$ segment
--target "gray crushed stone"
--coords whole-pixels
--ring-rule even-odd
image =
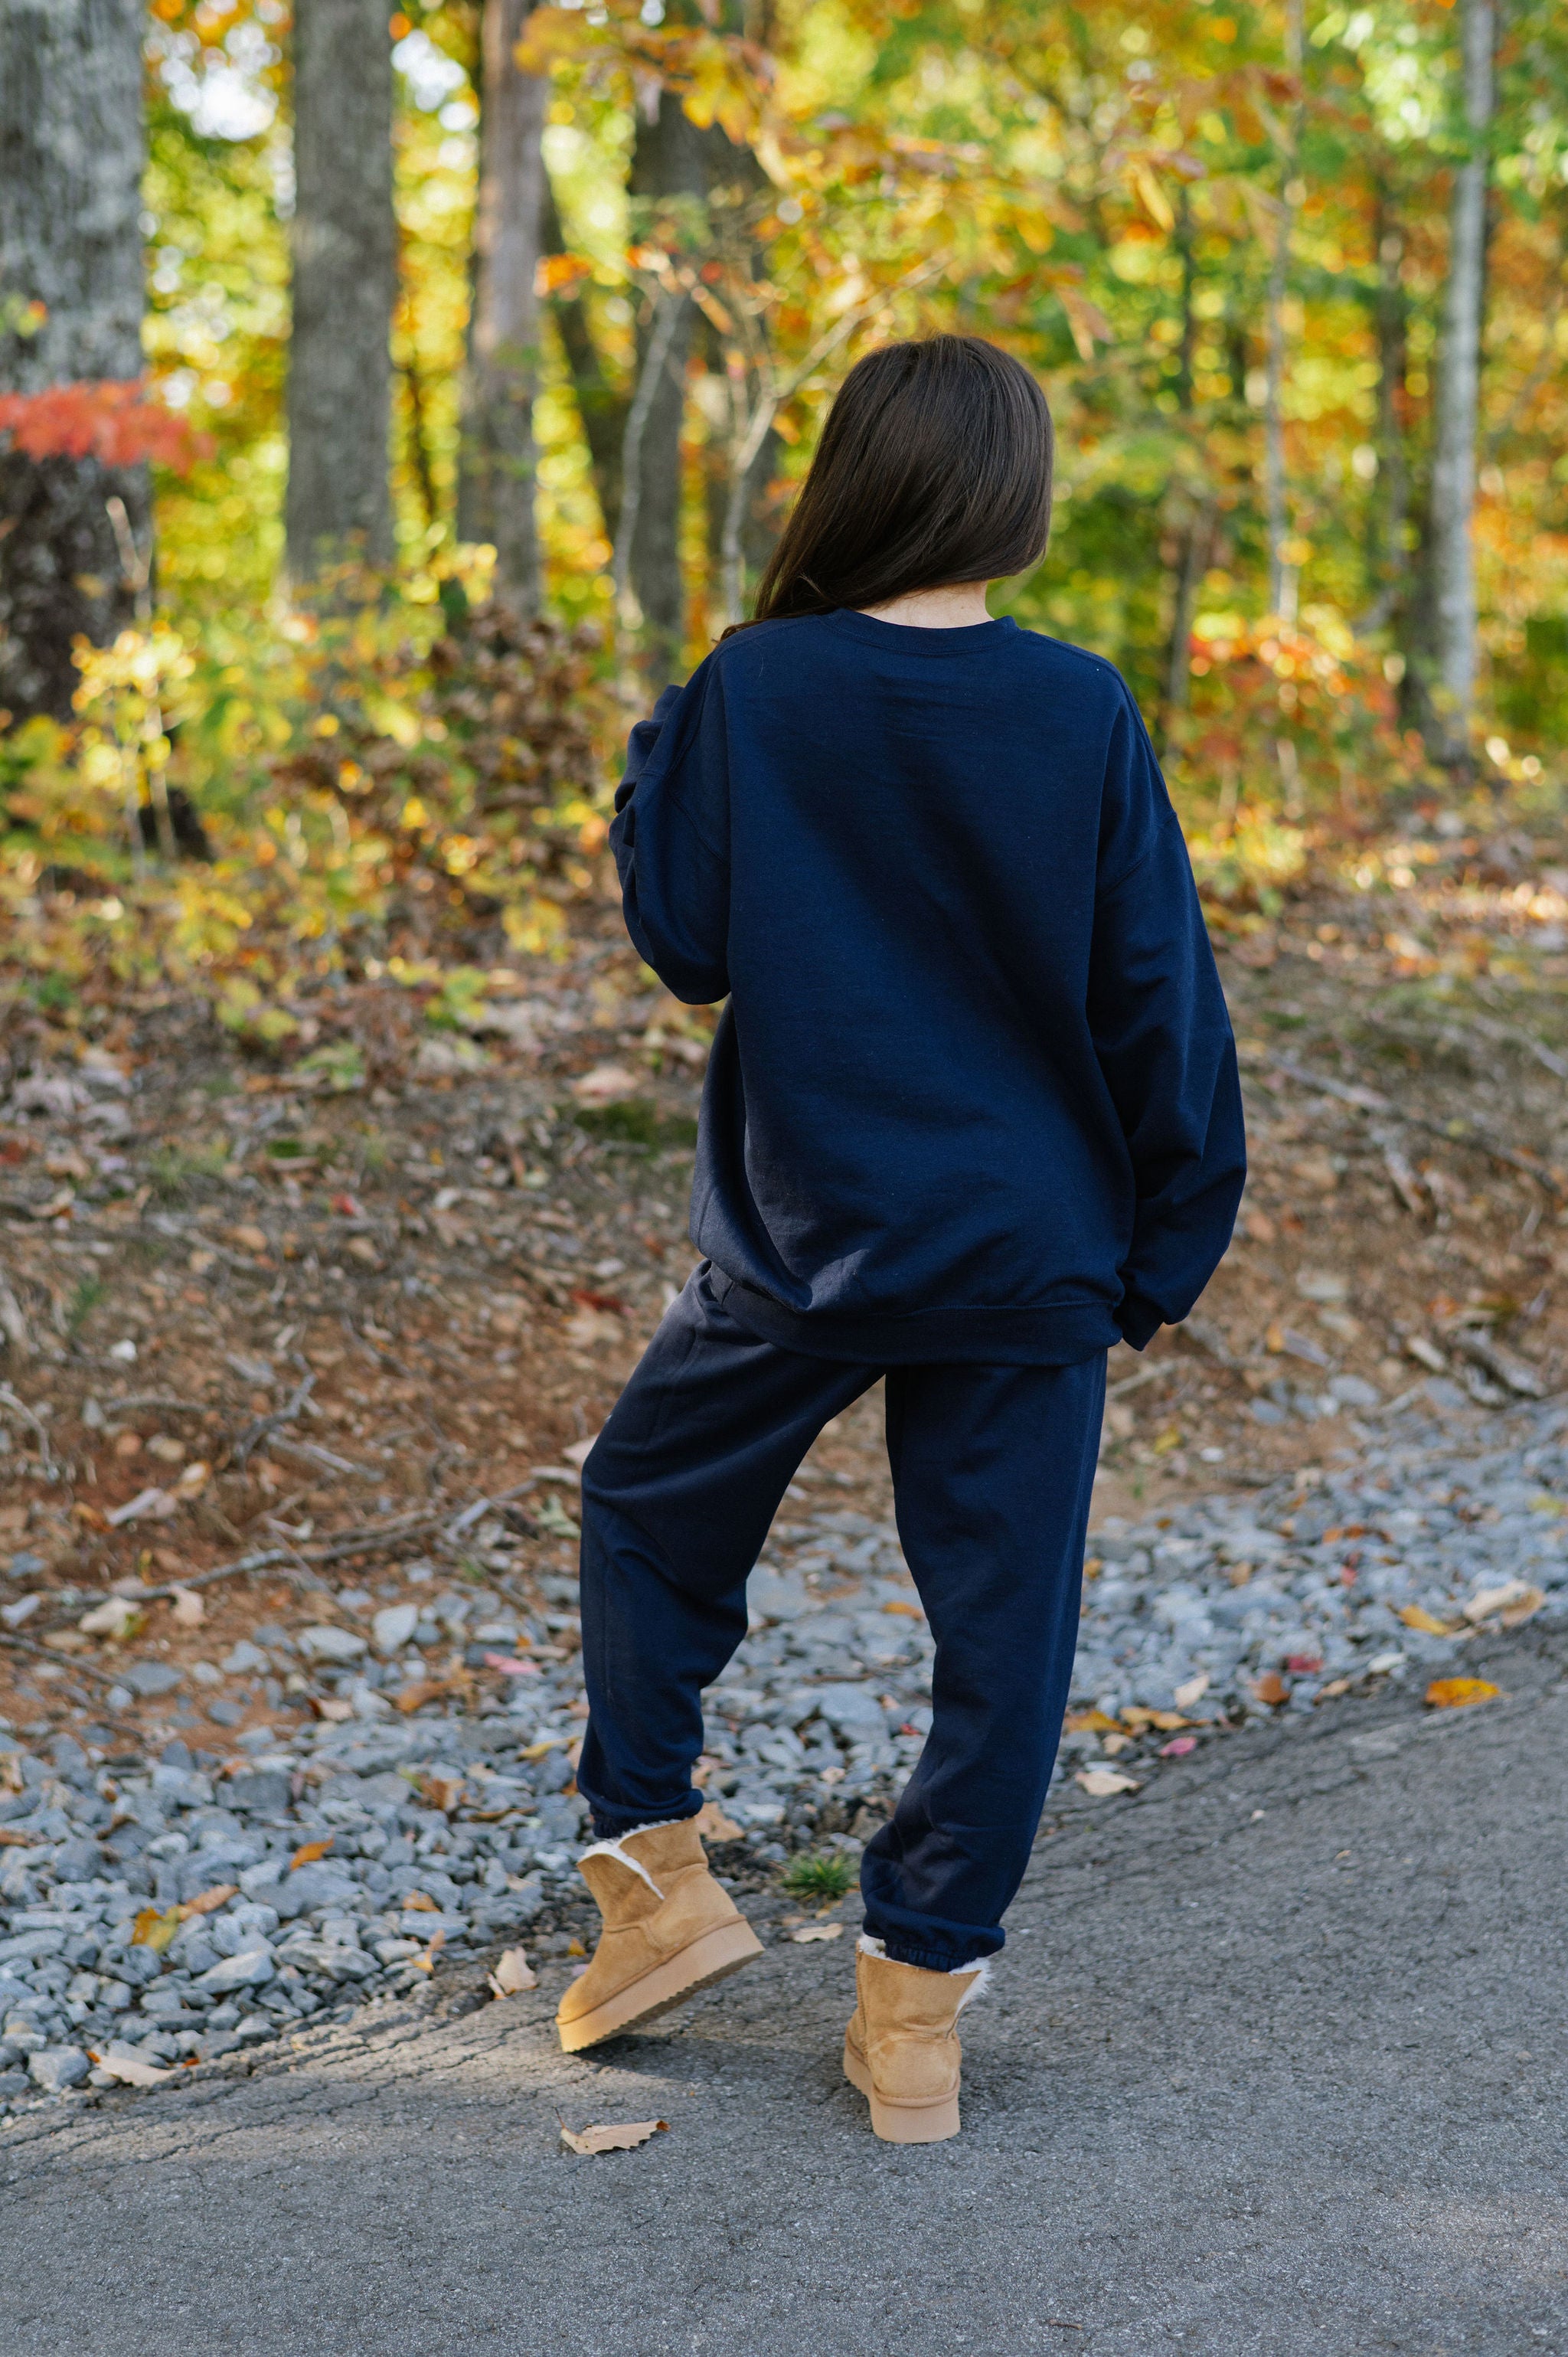
[[[0,1746],[0,2116],[116,2080],[94,2054],[166,2068],[217,2060],[385,1995],[407,1994],[527,1928],[570,1885],[587,1829],[570,1766],[582,1725],[582,1682],[569,1609],[534,1617],[455,1591],[421,1604],[419,1626],[377,1629],[378,1652],[435,1628],[529,1665],[509,1678],[510,1700],[467,1717],[437,1706],[403,1719],[381,1689],[403,1678],[398,1662],[358,1653],[332,1672],[352,1716],[280,1740],[263,1730],[229,1760],[174,1741],[155,1760],[106,1755],[60,1735],[44,1756]],[[1304,1717],[1325,1696],[1462,1670],[1466,1637],[1516,1611],[1561,1618],[1568,1606],[1568,1411],[1552,1403],[1479,1426],[1407,1413],[1396,1431],[1316,1474],[1102,1523],[1092,1539],[1074,1689],[1074,1712],[1098,1723],[1069,1729],[1056,1772],[1059,1793],[1098,1763],[1136,1772],[1173,1738],[1139,1714],[1184,1718],[1182,1754],[1220,1739],[1251,1716]],[[794,1485],[752,1581],[749,1638],[709,1694],[704,1784],[764,1866],[808,1842],[858,1845],[909,1771],[929,1729],[932,1643],[893,1526]],[[210,1893],[227,1894],[181,1920],[161,1953],[137,1929]],[[1287,1697],[1268,1707],[1255,1689],[1272,1672]],[[575,1589],[556,1579],[551,1601],[564,1608]],[[1448,1633],[1410,1625],[1412,1608]]]

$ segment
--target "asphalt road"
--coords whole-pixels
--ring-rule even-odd
[[[1134,1799],[1087,1803],[1038,1847],[991,1995],[968,2014],[964,2136],[936,2148],[880,2147],[838,2071],[853,1943],[785,1945],[657,2031],[571,2061],[553,2050],[553,1988],[441,2022],[389,2018],[316,2034],[285,2067],[30,2116],[0,2143],[0,2352],[10,2357],[1014,2357],[1023,2352],[1349,2357],[1568,2351],[1568,2133],[1563,2104],[1568,1804],[1568,1642],[1525,1634],[1487,1657],[1507,1698],[1469,1711],[1426,1715],[1414,1694],[1237,1738],[1163,1773]],[[671,2130],[639,2150],[591,2160],[561,2149],[556,2110],[572,2124],[663,2116]]]

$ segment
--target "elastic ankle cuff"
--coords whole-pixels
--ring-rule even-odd
[[[622,1840],[630,1835],[684,1821],[699,1813],[703,1803],[703,1794],[694,1791],[685,1803],[637,1817],[628,1811],[605,1808],[590,1800],[590,1816],[594,1842]]]

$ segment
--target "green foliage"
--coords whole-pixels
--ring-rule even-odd
[[[83,646],[76,724],[32,723],[1,742],[0,897],[36,953],[33,989],[69,997],[77,971],[102,967],[123,982],[161,974],[209,990],[224,1028],[263,1053],[297,1042],[325,1086],[347,1092],[364,1083],[363,1054],[339,1041],[316,1046],[294,994],[304,978],[334,971],[401,974],[431,963],[435,1022],[463,1028],[487,985],[474,955],[552,952],[563,937],[564,909],[592,888],[605,837],[607,698],[593,628],[518,621],[483,597],[483,567],[473,566],[445,600],[349,572],[325,585],[311,603],[242,630],[221,615],[182,633],[163,620],[99,651]],[[210,857],[171,864],[162,856],[162,816],[177,794],[199,815]]]
[[[651,1099],[628,1098],[604,1106],[577,1108],[573,1115],[578,1126],[606,1144],[650,1150],[689,1146],[695,1143],[696,1124],[686,1116],[665,1116]]]
[[[77,1337],[93,1310],[106,1296],[108,1287],[101,1278],[89,1276],[80,1279],[73,1288],[65,1313],[66,1332],[73,1340]]]
[[[228,1166],[231,1152],[226,1141],[220,1139],[188,1146],[170,1142],[160,1146],[150,1161],[150,1174],[155,1189],[163,1200],[173,1201],[184,1199],[193,1179],[218,1178]]]
[[[382,979],[459,1048],[499,959],[558,949],[567,909],[602,881],[607,783],[625,716],[612,694],[610,560],[621,430],[654,303],[678,285],[693,308],[682,457],[688,660],[703,657],[800,479],[843,367],[887,336],[950,326],[1003,340],[1047,384],[1059,431],[1055,540],[1042,566],[997,592],[997,610],[1105,653],[1125,670],[1155,735],[1217,923],[1268,917],[1315,851],[1358,836],[1423,796],[1454,795],[1412,733],[1423,659],[1424,543],[1454,164],[1464,153],[1456,10],[1396,0],[1309,11],[1300,80],[1287,72],[1284,0],[1230,10],[1203,0],[1000,1],[789,0],[740,27],[734,8],[540,7],[530,17],[531,64],[551,77],[544,156],[569,251],[545,259],[535,423],[547,621],[522,625],[487,601],[487,553],[457,544],[456,494],[478,170],[474,0],[413,0],[397,20],[394,181],[402,272],[392,349],[396,576],[341,576],[292,604],[281,594],[290,225],[288,51],[272,0],[159,0],[148,16],[147,355],[155,389],[211,444],[184,476],[157,471],[157,617],[105,650],[84,650],[75,719],[0,729],[0,923],[33,1003],[65,1022],[90,987],[196,984],[246,1047],[345,1094],[367,1084],[366,1050],[322,1031],[312,990],[329,973]],[[1568,21],[1543,0],[1521,0],[1499,17],[1476,534],[1487,779],[1523,807],[1555,813],[1568,725],[1568,502],[1562,300],[1568,133]],[[726,170],[672,199],[629,191],[639,100],[661,79]],[[1293,221],[1278,337],[1288,532],[1282,614],[1270,615],[1263,477],[1271,267],[1285,195]],[[683,1142],[646,1100],[575,1114],[606,1143],[646,1149]],[[723,526],[747,434],[763,418],[763,476],[739,554]],[[169,856],[177,795],[200,821],[210,858]],[[198,102],[214,77],[246,98],[223,135]]]
[[[802,1854],[790,1860],[782,1876],[783,1886],[793,1897],[825,1903],[843,1898],[855,1881],[856,1870],[853,1858],[842,1852]]]

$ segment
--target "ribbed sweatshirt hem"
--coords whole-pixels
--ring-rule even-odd
[[[1093,1357],[1123,1339],[1117,1318],[1103,1301],[1090,1299],[1047,1305],[990,1306],[939,1306],[897,1315],[857,1316],[828,1311],[797,1312],[736,1279],[710,1261],[708,1281],[714,1297],[730,1316],[757,1338],[806,1356],[877,1366],[920,1364],[1068,1365]]]

